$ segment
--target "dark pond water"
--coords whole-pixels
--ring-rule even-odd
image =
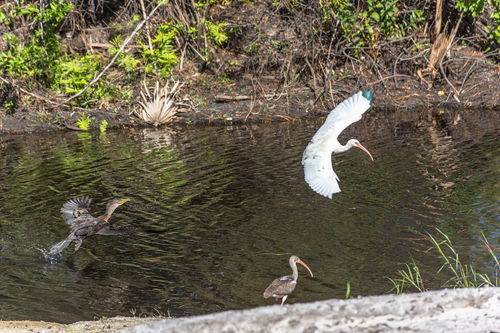
[[[355,135],[371,152],[375,163],[358,149],[334,157],[334,166],[341,180],[342,194],[330,201],[316,194],[305,184],[300,162],[302,151],[322,120],[265,125],[179,129],[176,133],[165,130],[145,130],[110,132],[105,135],[82,133],[66,133],[0,139],[0,318],[46,320],[70,322],[103,316],[165,313],[180,316],[274,304],[260,295],[273,278],[290,273],[286,262],[291,254],[299,255],[313,270],[315,278],[307,277],[305,270],[300,269],[299,285],[288,302],[311,301],[344,296],[347,281],[354,295],[386,294],[392,287],[387,277],[395,277],[400,265],[416,257],[431,280],[429,287],[438,287],[442,281],[432,277],[442,263],[425,251],[430,245],[421,239],[437,227],[449,234],[468,260],[481,269],[491,269],[491,263],[481,244],[481,231],[495,244],[499,243],[498,128],[483,114],[455,119],[456,127],[417,116],[405,120],[375,112],[343,133],[341,142]],[[68,230],[58,212],[68,198],[87,194],[94,198],[93,213],[100,215],[107,200],[117,196],[132,198],[131,202],[119,208],[112,217],[117,225],[141,228],[145,231],[127,235],[94,237],[85,240],[79,252],[65,251],[63,264],[47,264],[36,247],[47,248],[67,236]]]

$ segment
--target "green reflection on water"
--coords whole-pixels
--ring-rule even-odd
[[[334,157],[334,167],[341,180],[342,194],[331,200],[322,198],[309,189],[303,180],[300,157],[317,123],[288,123],[275,126],[220,128],[184,129],[181,134],[162,131],[108,132],[106,137],[92,133],[69,133],[5,142],[0,159],[0,232],[0,269],[1,296],[9,300],[0,304],[0,313],[9,320],[26,318],[65,321],[92,319],[94,315],[127,315],[132,308],[145,312],[156,306],[177,316],[269,304],[261,295],[264,288],[276,277],[290,273],[286,258],[292,254],[299,255],[315,272],[314,280],[301,271],[298,286],[289,301],[307,301],[344,296],[346,283],[350,282],[353,296],[387,292],[391,287],[386,277],[393,276],[401,264],[415,257],[423,262],[424,273],[435,272],[441,263],[425,253],[421,235],[437,226],[447,231],[457,244],[468,250],[470,258],[481,262],[479,231],[484,229],[493,243],[498,237],[498,186],[490,179],[498,170],[495,136],[485,137],[481,146],[463,147],[443,134],[417,130],[397,136],[386,135],[376,136],[367,128],[355,134],[369,147],[376,160],[372,162],[360,152],[352,151]],[[113,219],[119,225],[138,227],[147,231],[111,237],[97,236],[85,241],[81,250],[74,254],[68,251],[62,265],[46,265],[33,246],[47,247],[66,236],[68,231],[59,214],[60,205],[71,197],[84,194],[94,197],[93,213],[103,212],[106,201],[116,196],[132,197],[132,201],[115,212]],[[444,189],[439,184],[455,180],[455,185]]]

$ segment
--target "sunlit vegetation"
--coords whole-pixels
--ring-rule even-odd
[[[134,88],[144,79],[150,83],[171,78],[189,62],[201,71],[209,69],[215,71],[217,75],[232,78],[245,71],[261,74],[266,71],[279,71],[285,83],[309,75],[330,80],[335,69],[354,59],[366,62],[371,61],[375,67],[387,48],[397,45],[407,58],[429,48],[429,27],[434,24],[436,8],[434,2],[397,0],[322,0],[308,1],[296,0],[264,1],[198,0],[191,2],[163,1],[144,1],[144,8],[137,2],[127,1],[119,4],[113,1],[101,0],[95,10],[78,0],[21,0],[6,3],[0,7],[0,74],[22,84],[30,91],[42,91],[61,102],[85,89],[71,104],[82,107],[92,107],[132,101]],[[463,42],[485,51],[494,50],[500,41],[500,25],[499,2],[492,0],[460,0],[453,3],[445,3],[449,17],[444,17],[443,25],[449,30],[461,24],[458,35],[464,37]],[[414,74],[424,59],[422,55],[414,57],[412,65],[399,61],[403,74]],[[130,41],[126,40],[159,2],[163,4]],[[220,54],[246,55],[245,62],[230,59],[226,67],[221,65]],[[264,20],[251,20],[245,12],[260,15]],[[95,84],[91,81],[106,69],[105,73]],[[116,56],[110,70],[105,67]],[[462,15],[468,19],[467,23],[461,23]],[[226,68],[227,72],[219,73],[221,68]],[[308,70],[304,70],[304,63],[308,63]]]
[[[460,288],[483,287],[483,286],[500,287],[500,263],[494,249],[483,233],[483,243],[485,251],[490,257],[491,261],[491,272],[480,272],[475,268],[473,264],[464,262],[449,236],[437,228],[438,236],[427,235],[433,248],[433,252],[437,253],[438,257],[442,261],[442,265],[436,274],[446,274],[449,278],[443,282],[443,287]],[[409,263],[405,264],[403,269],[398,270],[398,278],[389,278],[393,285],[393,289],[397,295],[408,290],[423,292],[427,290],[425,279],[417,262],[414,260]]]
[[[102,120],[99,126],[99,129],[100,133],[106,133],[107,128],[108,124],[108,121],[106,120]]]
[[[89,130],[90,126],[90,125],[92,122],[92,118],[89,117],[83,114],[84,115],[81,115],[76,124],[80,129],[85,131]]]
[[[147,46],[142,45],[142,56],[145,61],[145,65],[144,69],[146,73],[153,72],[157,74],[162,78],[166,78],[169,76],[178,60],[178,57],[175,51],[175,36],[179,33],[175,26],[171,25],[163,25],[158,27],[156,35],[152,41],[153,46],[150,50]]]

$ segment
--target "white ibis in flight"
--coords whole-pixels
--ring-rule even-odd
[[[283,276],[274,280],[266,289],[263,294],[264,298],[273,297],[277,299],[281,298],[282,300],[281,305],[283,305],[287,298],[289,294],[291,294],[295,288],[297,283],[298,275],[297,263],[298,263],[305,267],[309,272],[312,278],[313,274],[309,268],[298,256],[292,255],[289,260],[289,264],[292,270],[292,275]]]
[[[343,130],[351,124],[361,119],[364,112],[368,110],[373,99],[373,91],[368,90],[364,91],[360,91],[345,100],[330,112],[324,123],[315,134],[306,148],[303,154],[302,163],[304,167],[305,180],[315,192],[331,199],[334,194],[341,191],[338,183],[339,179],[333,169],[332,165],[331,154],[343,152],[348,150],[353,147],[359,148],[367,153],[373,161],[373,158],[368,150],[356,139],[350,139],[344,146],[338,142],[338,137]]]

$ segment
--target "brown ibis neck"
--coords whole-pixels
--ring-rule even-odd
[[[296,262],[292,259],[291,258],[289,263],[292,270],[292,277],[294,281],[297,281],[298,277],[298,271]]]

